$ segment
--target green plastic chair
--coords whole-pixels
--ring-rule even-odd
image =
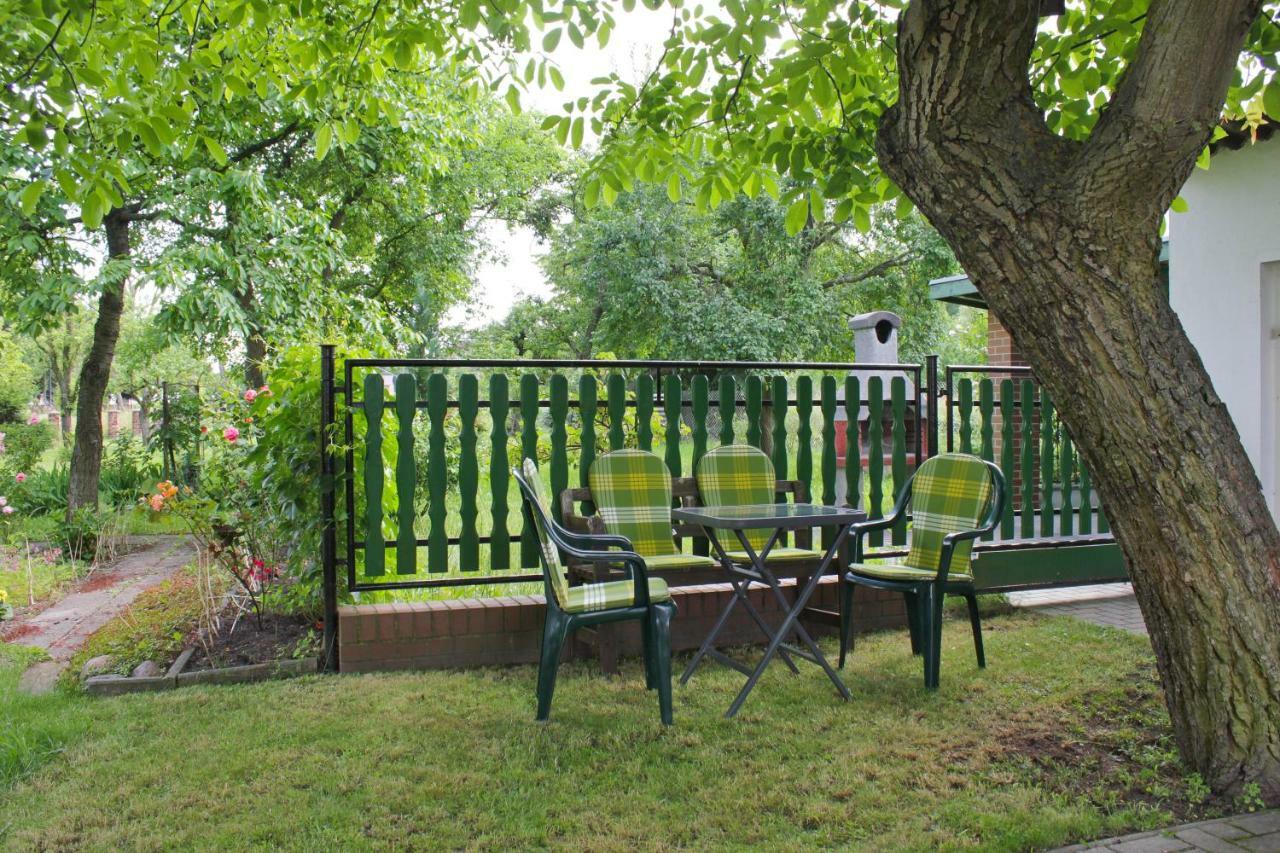
[[[627,538],[635,552],[643,557],[649,569],[666,570],[716,568],[719,563],[707,556],[682,553],[676,545],[673,533],[671,476],[664,461],[652,453],[636,449],[618,449],[595,458],[588,471],[588,482],[597,511],[607,532]]]
[[[978,666],[986,666],[971,560],[973,540],[993,530],[999,520],[1005,499],[1005,479],[997,465],[967,454],[943,454],[925,461],[908,481],[889,516],[853,526],[855,557],[843,578],[839,667],[843,668],[847,652],[852,646],[854,585],[902,592],[906,602],[913,654],[923,654],[925,687],[937,688],[939,681],[943,603],[946,594],[962,595],[967,601]],[[873,564],[858,562],[862,553],[862,536],[871,531],[891,527],[906,511],[910,502],[913,523],[910,550],[902,563]]]
[[[700,500],[704,506],[740,506],[770,504],[775,502],[777,485],[773,464],[765,453],[752,445],[723,445],[709,452],[699,461],[696,474]],[[775,544],[767,556],[766,563],[790,561],[821,561],[822,554],[806,548],[780,546]],[[747,530],[745,536],[752,549],[759,555],[774,531],[768,530]],[[750,563],[750,555],[743,549],[726,549],[726,555],[736,563]]]
[[[536,720],[548,720],[561,652],[568,637],[579,628],[632,620],[641,622],[647,688],[658,690],[662,724],[672,724],[670,622],[677,609],[662,578],[648,578],[645,560],[633,550],[630,542],[622,536],[573,534],[556,523],[552,517],[546,489],[533,461],[525,458],[522,469],[512,469],[524,497],[524,507],[538,536],[547,606],[538,676]],[[570,587],[560,556],[560,551],[584,561],[624,566],[629,579]]]

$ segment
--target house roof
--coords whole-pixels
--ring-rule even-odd
[[[961,305],[983,309],[987,308],[985,301],[977,291],[967,274],[961,273],[931,280],[929,284],[930,299]],[[1159,259],[1162,266],[1168,266],[1168,239],[1162,241]]]

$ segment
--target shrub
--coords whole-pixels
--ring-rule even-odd
[[[18,422],[24,420],[27,408],[36,392],[36,373],[24,358],[21,347],[11,333],[0,331],[0,423]]]
[[[37,469],[28,473],[20,499],[20,507],[27,514],[33,516],[60,516],[65,514],[68,506],[69,480],[69,466],[65,464],[56,464],[50,469]]]
[[[123,435],[108,444],[104,451],[103,463],[100,478],[100,493],[105,504],[111,508],[134,504],[140,495],[147,491],[161,475],[160,468],[151,451],[140,441],[129,435]]]
[[[0,423],[0,434],[4,435],[0,445],[5,449],[0,456],[0,477],[11,478],[19,473],[29,475],[36,467],[42,456],[53,442],[53,430],[47,423]]]

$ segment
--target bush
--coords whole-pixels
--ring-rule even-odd
[[[10,478],[20,472],[28,474],[34,470],[45,452],[53,442],[53,429],[46,423],[31,424],[7,422],[0,424],[0,432],[4,437],[0,444],[5,448],[0,458],[0,471],[6,478]]]
[[[160,478],[161,472],[152,452],[140,441],[128,435],[123,435],[108,444],[104,451],[103,463],[100,478],[100,492],[103,502],[109,507],[131,506]]]
[[[27,408],[36,392],[36,374],[32,367],[24,359],[21,347],[10,333],[0,331],[0,423],[24,421]]]
[[[69,483],[70,479],[69,466],[65,464],[56,464],[50,469],[37,469],[29,472],[20,499],[19,508],[29,516],[61,516],[65,514],[68,506]]]

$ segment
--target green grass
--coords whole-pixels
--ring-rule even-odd
[[[0,790],[7,789],[59,756],[66,744],[79,740],[88,730],[94,707],[83,698],[59,692],[39,697],[28,696],[17,691],[19,676],[25,667],[46,657],[40,650],[23,646],[0,643]],[[0,839],[4,838],[7,819],[5,810],[0,810]]]
[[[1106,778],[1081,773],[1088,759],[1055,763],[1027,744],[1069,742],[1106,756],[1123,755],[1133,778],[1170,787],[1179,777],[1145,640],[1069,620],[1017,613],[988,621],[988,670],[977,671],[963,624],[947,625],[941,690],[928,694],[902,631],[862,639],[844,676],[855,698],[841,703],[819,670],[806,665],[797,677],[773,666],[734,721],[721,716],[742,682],[736,673],[711,665],[675,693],[676,726],[660,727],[655,694],[645,691],[638,662],[626,661],[621,679],[605,680],[587,662],[563,665],[550,724],[533,722],[535,670],[529,666],[461,672],[328,677],[97,700],[60,697],[49,701],[58,721],[23,710],[8,726],[20,738],[55,727],[50,742],[69,746],[0,795],[0,844],[9,848],[274,847],[309,849],[422,847],[516,849],[547,845],[612,849],[687,846],[806,848],[821,845],[874,849],[1041,848],[1167,823],[1173,816],[1147,788],[1119,795]],[[9,718],[10,692],[0,690],[0,710]]]

